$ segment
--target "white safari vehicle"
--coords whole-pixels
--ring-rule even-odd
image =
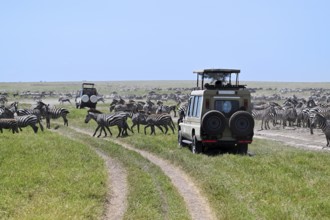
[[[233,152],[240,154],[247,154],[248,148],[248,144],[252,143],[254,124],[254,120],[251,114],[251,98],[250,93],[244,85],[240,85],[238,78],[240,70],[234,69],[206,69],[199,71],[194,71],[197,76],[197,90],[192,91],[188,102],[188,106],[179,123],[178,138],[178,142],[180,146],[189,145],[193,153],[201,153],[207,148],[213,147],[220,148],[226,148]]]
[[[94,89],[94,83],[83,83],[81,89],[77,91],[76,97],[75,100],[76,104],[76,108],[81,108],[79,109],[86,107],[92,108],[96,108],[97,100],[97,91],[95,87]]]

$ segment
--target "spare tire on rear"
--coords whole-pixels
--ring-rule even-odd
[[[231,117],[229,121],[229,125],[230,129],[234,135],[241,136],[247,136],[253,134],[254,124],[254,120],[252,116],[249,112],[243,111],[236,111]]]
[[[224,114],[218,111],[214,110],[208,112],[203,116],[202,121],[202,129],[209,135],[218,135],[222,134],[226,126],[226,120]]]

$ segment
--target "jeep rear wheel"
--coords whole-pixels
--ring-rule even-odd
[[[194,134],[192,142],[191,150],[193,154],[198,154],[203,152],[203,147],[201,142],[197,140],[196,136]]]
[[[229,121],[229,126],[233,134],[237,135],[238,136],[247,136],[253,134],[254,124],[254,120],[251,114],[245,111],[236,111],[231,117]]]
[[[214,110],[208,112],[203,116],[202,121],[202,127],[205,132],[209,135],[218,135],[222,134],[226,126],[226,121],[225,116],[221,112]]]

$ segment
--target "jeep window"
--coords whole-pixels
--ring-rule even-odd
[[[188,116],[191,117],[200,117],[200,114],[202,102],[202,97],[200,96],[191,96],[190,101],[189,99],[189,103]]]
[[[233,113],[239,110],[239,101],[235,100],[216,100],[215,103],[215,109],[223,113],[226,117],[230,117]]]
[[[194,104],[193,100],[193,96],[192,95],[189,99],[189,103],[187,112],[187,116],[190,117],[192,116],[193,108],[193,104]]]
[[[200,114],[202,102],[202,97],[200,96],[195,96],[194,101],[194,108],[193,117],[200,117]]]

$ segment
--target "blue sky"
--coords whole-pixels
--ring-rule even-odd
[[[139,80],[193,80],[196,76],[191,72],[196,69],[213,68],[241,68],[240,80],[259,81],[273,81],[330,82],[330,1],[280,0],[263,1],[251,0],[236,0],[232,1],[212,0],[153,1],[149,0],[131,1],[124,0],[120,1],[100,0],[91,1],[77,0],[50,0],[8,1],[0,0],[0,82],[47,81],[80,81],[85,80],[98,81]]]

